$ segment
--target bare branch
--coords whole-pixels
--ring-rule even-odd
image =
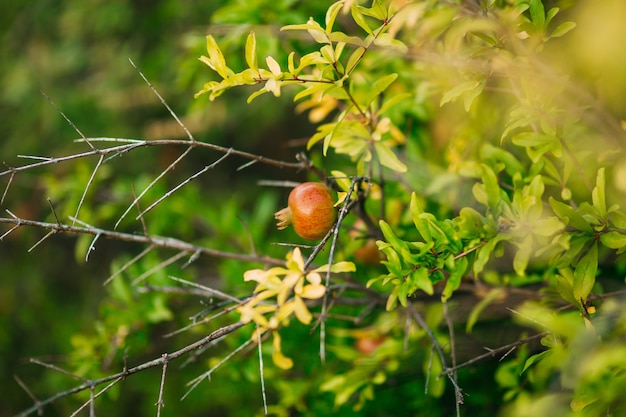
[[[190,389],[182,396],[181,401],[187,397],[204,379],[209,379],[212,373],[234,356],[250,345],[253,341],[252,339],[248,339],[248,340],[231,352],[210,369],[206,372],[200,375],[192,380],[186,384],[187,386],[191,385]]]
[[[11,170],[10,169],[11,174],[8,181],[4,191],[1,198],[0,199],[0,206],[3,205],[5,198],[12,183],[15,176],[15,172]]]
[[[189,281],[170,275],[169,278],[173,280],[184,284],[196,288],[200,289],[206,292],[206,295],[215,296],[219,298],[224,300],[228,300],[234,302],[238,304],[241,303],[241,300],[228,294],[218,290],[193,282]]]
[[[169,361],[168,355],[163,353],[162,357],[164,361],[162,368],[162,373],[160,386],[158,399],[156,404],[157,408],[157,417],[160,417],[162,408],[164,407],[163,396],[165,381],[166,374]]]
[[[232,152],[232,148],[227,151],[227,153],[211,164],[206,166],[201,170],[195,174],[185,180],[171,190],[166,193],[158,199],[136,217],[136,220],[141,218],[155,207],[164,200],[169,197],[175,192],[194,179],[198,177],[209,170],[213,168],[229,156]],[[116,227],[119,223],[119,220],[116,224]]]
[[[112,381],[106,386],[96,394],[93,393],[95,387],[93,386],[90,387],[91,395],[89,400],[87,401],[80,407],[71,414],[70,417],[74,417],[88,405],[90,406],[90,417],[95,415],[94,406],[95,408],[95,400],[114,386],[125,378],[123,377],[119,377]]]
[[[86,138],[77,140],[80,142],[88,140],[92,142],[128,142],[124,144],[102,149],[96,149],[62,157],[38,157],[39,161],[34,163],[16,167],[12,167],[4,171],[0,172],[0,176],[3,176],[35,168],[92,156],[109,155],[119,155],[135,149],[143,147],[164,146],[188,146],[194,148],[201,148],[226,153],[230,151],[231,155],[257,161],[257,162],[281,168],[297,169],[297,170],[310,168],[310,161],[292,162],[281,161],[250,153],[216,145],[207,142],[170,139],[156,140],[145,140],[114,138]]]
[[[104,154],[102,154],[99,159],[95,166],[82,194],[75,212],[74,217],[78,218],[79,213],[87,194],[89,189],[93,182],[97,172],[104,160]]]
[[[127,215],[129,213],[133,206],[137,205],[139,200],[162,178],[171,170],[173,170],[178,163],[187,155],[190,153],[193,148],[189,146],[183,153],[176,158],[176,160],[169,164],[167,168],[162,171],[157,177],[153,179],[147,187],[137,196],[134,199],[117,221],[114,226],[115,230]],[[133,188],[134,191],[134,185]]]
[[[153,274],[184,257],[188,253],[184,250],[161,262],[157,265],[142,274],[136,278],[132,281],[132,285],[136,285],[144,280],[148,277]]]
[[[42,89],[41,93],[46,99],[57,111],[76,132],[82,137],[89,146],[90,148],[95,150],[95,148],[91,143],[72,121],[69,117],[66,116],[66,115],[54,102]]]
[[[185,355],[233,332],[244,326],[244,323],[238,322],[232,324],[218,329],[207,336],[174,352],[166,355],[166,360],[163,356],[134,367],[126,369],[118,373],[96,380],[89,381],[73,388],[56,394],[44,400],[37,402],[36,404],[17,415],[17,417],[26,417],[39,410],[44,406],[52,403],[58,400],[102,384],[112,381],[116,382],[129,376],[147,369],[162,365],[167,361],[171,361]]]
[[[433,332],[428,326],[425,320],[412,304],[408,304],[407,310],[413,319],[428,335],[437,353],[444,371],[444,373],[448,378],[454,387],[457,406],[456,406],[457,416],[460,416],[460,409],[458,406],[463,403],[463,392],[453,375],[453,373],[449,371],[445,355],[441,346]]]
[[[108,278],[104,281],[103,286],[109,283],[116,277],[127,269],[136,262],[155,248],[154,244],[146,247],[143,251],[130,260]]]
[[[190,141],[195,141],[195,139],[187,128],[181,121],[175,113],[170,107],[162,96],[158,92],[152,84],[144,75],[129,57],[129,60],[134,69],[138,72],[141,77],[160,100],[164,107],[168,110],[170,114],[186,133]]]
[[[332,239],[328,262],[328,269],[326,273],[325,284],[326,289],[330,286],[331,267],[334,261],[334,256],[340,227],[354,200],[350,200],[357,183],[360,184],[361,178],[354,178],[349,189],[341,209],[336,223],[319,245],[315,249],[313,253],[307,260],[304,267],[307,268],[324,245],[331,235]],[[329,311],[328,304],[328,291],[326,291],[322,300],[322,310],[318,322],[320,326],[320,349],[319,353],[321,361],[325,362],[326,353],[325,350],[325,342],[326,336],[325,325],[326,317]]]
[[[16,375],[14,375],[14,378],[20,387],[25,391],[35,404],[35,410],[37,410],[37,414],[41,416],[42,414],[43,416],[43,406],[41,403],[32,392],[20,378]]]
[[[1,241],[12,232],[21,226],[21,224],[19,223],[16,224],[6,232],[2,235],[0,237],[0,241]]]
[[[33,251],[34,249],[51,236],[57,232],[57,230],[53,229],[52,229],[43,237],[32,246],[28,249],[28,251],[29,253]]]
[[[115,240],[122,241],[146,244],[155,247],[170,249],[174,249],[192,254],[198,252],[203,255],[221,258],[239,260],[245,262],[254,262],[272,265],[284,265],[284,261],[266,256],[255,256],[217,250],[198,246],[170,237],[136,235],[127,233],[118,232],[92,227],[87,227],[75,226],[30,220],[20,218],[9,212],[13,216],[12,218],[0,217],[0,223],[14,224],[16,227],[23,226],[30,226],[50,230],[48,234],[33,246],[30,250],[34,249],[38,245],[49,236],[56,233],[99,235],[106,238]]]
[[[267,397],[266,394],[264,374],[263,358],[262,351],[262,343],[261,334],[257,323],[257,338],[259,362],[259,367],[261,387],[263,403],[264,407],[264,415],[268,415]]]

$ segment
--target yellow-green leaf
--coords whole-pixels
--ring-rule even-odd
[[[250,32],[247,38],[245,49],[245,55],[246,61],[250,69],[257,71],[258,67],[256,49],[256,40],[254,32]]]
[[[603,245],[609,248],[614,249],[620,249],[626,247],[626,236],[618,232],[612,231],[611,232],[605,233],[600,236],[600,240]]]
[[[227,78],[233,72],[226,65],[224,57],[220,49],[212,35],[208,35],[206,39],[207,39],[207,50],[209,57],[202,56],[200,60],[206,64],[215,71],[223,78]]]
[[[338,1],[331,5],[328,9],[325,17],[326,33],[329,34],[331,33],[337,16],[342,7],[343,7],[344,1]]]
[[[480,86],[480,82],[475,80],[470,81],[462,82],[446,92],[442,97],[440,101],[440,107],[447,103],[456,100],[458,97],[467,92],[478,88]]]
[[[375,142],[374,145],[378,158],[381,164],[397,172],[407,172],[407,166],[403,163],[402,163],[391,149],[383,143],[379,142]]]
[[[605,188],[605,172],[604,168],[600,168],[597,173],[596,186],[593,190],[592,195],[592,199],[593,205],[598,211],[602,219],[606,219],[607,211],[606,207]]]
[[[273,333],[273,349],[272,358],[275,365],[282,369],[290,369],[293,365],[293,361],[289,358],[282,354],[281,347],[281,340],[280,335],[275,330]]]
[[[369,34],[372,34],[372,30],[367,22],[364,15],[361,10],[362,10],[362,7],[360,7],[355,4],[353,4],[351,8],[351,14],[355,22],[355,23]]]
[[[552,197],[549,197],[549,202],[555,214],[563,221],[568,225],[573,227],[581,231],[592,233],[593,231],[591,226],[583,217],[583,216],[567,204],[560,202],[556,200]]]

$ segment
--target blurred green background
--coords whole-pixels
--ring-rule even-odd
[[[206,53],[205,35],[210,32],[219,37],[226,50],[244,60],[239,50],[247,32],[256,30],[262,52],[281,55],[281,39],[268,39],[283,24],[305,21],[309,16],[323,14],[326,4],[284,0],[227,1],[58,0],[4,2],[0,3],[0,125],[2,132],[0,159],[6,168],[32,162],[17,155],[60,156],[87,150],[87,145],[73,142],[80,136],[59,113],[59,108],[85,136],[154,139],[187,137],[130,63],[131,58],[195,136],[201,140],[285,160],[293,160],[295,151],[284,144],[309,134],[311,128],[293,110],[292,100],[263,97],[248,106],[244,99],[251,91],[234,92],[213,103],[192,97],[213,74],[197,57]],[[127,250],[134,256],[141,248],[101,241],[87,264],[73,237],[55,236],[28,252],[45,232],[21,227],[0,242],[0,373],[0,416],[13,415],[34,403],[15,381],[18,376],[40,400],[77,383],[72,379],[28,362],[32,356],[65,368],[76,353],[87,363],[90,352],[77,334],[98,334],[101,313],[112,306],[102,305],[109,291],[101,285],[110,274],[109,262]],[[230,200],[207,206],[203,227],[215,221],[231,224],[236,233],[199,243],[225,250],[243,251],[248,242],[242,225],[262,215],[268,219],[251,233],[262,234],[269,224],[280,193],[270,189],[264,201],[254,201],[245,190],[255,187],[258,179],[300,179],[295,175],[260,166],[237,173],[236,168],[247,161],[231,158],[191,187],[183,206],[153,216],[154,232],[191,240],[199,236],[192,219],[178,218],[212,200],[212,193],[237,189]],[[75,213],[76,203],[97,159],[31,170],[16,176],[1,208],[24,218],[54,221],[46,198],[50,198],[62,220]],[[149,149],[137,158],[115,161],[100,172],[96,192],[90,195],[79,217],[105,228],[112,225],[99,222],[116,209],[119,214],[122,205],[112,206],[112,196],[129,203],[130,181],[145,185],[182,151],[178,148]],[[154,374],[133,378],[129,398],[103,415],[117,415],[126,408],[128,415],[153,414],[157,394]],[[162,192],[220,156],[215,153],[194,152],[156,192]],[[174,415],[206,415],[206,407],[197,406],[199,396],[182,403]],[[85,398],[46,408],[45,415],[69,415]],[[177,403],[192,372],[173,384],[171,396]],[[164,348],[153,345],[137,361],[160,355]],[[258,408],[258,392],[255,387],[253,409]],[[122,187],[108,183],[113,174]],[[230,394],[224,394],[218,403],[228,403]],[[3,192],[9,176],[0,177]],[[212,272],[213,264],[197,266]],[[215,230],[200,229],[209,236]],[[119,370],[99,369],[105,374]],[[1,226],[0,235],[9,228]]]
[[[18,155],[62,156],[87,150],[87,145],[73,142],[80,136],[59,113],[60,108],[85,136],[154,139],[187,137],[129,62],[131,58],[199,140],[289,161],[313,129],[304,116],[295,113],[288,89],[280,100],[265,94],[248,106],[245,99],[252,90],[236,88],[213,102],[192,96],[215,74],[196,58],[205,53],[205,34],[214,33],[233,68],[242,69],[244,36],[252,29],[257,33],[260,57],[271,55],[284,63],[286,51],[301,49],[303,41],[277,29],[282,25],[305,22],[311,15],[320,22],[330,2],[283,0],[140,1],[62,0],[0,2],[0,125],[3,135],[0,144],[0,162],[12,167],[30,162]],[[136,365],[205,336],[206,327],[171,341],[160,336],[188,324],[188,318],[204,308],[200,300],[172,297],[166,301],[157,295],[130,296],[126,281],[120,279],[103,289],[103,280],[144,248],[100,240],[87,263],[83,262],[90,239],[56,236],[28,251],[46,232],[20,227],[0,243],[0,417],[11,416],[34,404],[15,379],[19,377],[40,400],[77,384],[76,380],[28,362],[30,356],[93,377],[118,372],[126,355]],[[236,171],[246,161],[232,157],[189,186],[147,218],[151,233],[192,241],[203,246],[237,252],[250,251],[250,241],[265,242],[274,229],[272,213],[285,199],[285,192],[274,188],[258,193],[258,179],[301,180],[303,174],[256,165],[251,169]],[[580,24],[564,46],[550,52],[582,86],[594,85],[607,108],[622,121],[626,112],[623,43],[607,40],[624,39],[624,26],[618,21],[624,8],[620,0],[581,2],[574,19]],[[187,382],[247,339],[245,334],[233,336],[209,359],[181,370],[173,363],[166,388],[165,415],[252,415],[261,411],[258,365],[254,360],[238,362],[215,373],[209,390],[203,385],[181,403]],[[47,201],[49,197],[62,220],[72,215],[97,159],[92,159],[31,170],[16,176],[0,209],[7,209],[23,218],[55,221]],[[103,168],[79,216],[83,220],[108,229],[132,199],[131,182],[140,190],[181,153],[181,147],[138,150],[135,157],[117,158]],[[154,415],[161,369],[155,369],[132,377],[98,401],[98,415]],[[454,405],[423,395],[423,386],[406,376],[391,383],[392,391],[378,396],[372,408],[378,417],[427,408],[432,415],[451,415]],[[181,277],[206,282],[227,275],[240,280],[245,266],[233,261],[218,265],[202,259],[183,271],[175,270]],[[221,156],[212,151],[194,152],[154,189],[154,198]],[[496,409],[500,394],[483,390],[473,393],[463,415],[480,415],[479,407]],[[275,378],[282,393],[292,397],[270,398],[269,403],[302,401],[309,386]],[[316,342],[298,345],[297,340],[312,340],[307,328],[294,327],[292,340],[285,340],[286,350],[309,350],[303,357],[316,357]],[[46,416],[68,416],[89,397],[82,395],[58,402],[44,410]],[[137,276],[173,253],[152,254],[129,271],[129,276]],[[323,402],[308,404],[312,415],[332,415],[332,395],[322,393]],[[479,368],[468,371],[466,386],[481,386],[483,375],[492,375],[496,364],[487,364],[483,374]],[[120,351],[110,344],[112,330],[129,335],[132,351]],[[285,249],[265,244],[262,252],[282,258]],[[141,232],[140,224],[123,223],[121,232]],[[164,272],[154,278],[154,285],[169,283]],[[0,177],[0,192],[4,191],[9,177]],[[625,175],[616,187],[624,192]],[[310,363],[295,371],[305,375]],[[276,370],[267,366],[266,379]],[[0,226],[0,235],[9,228]]]

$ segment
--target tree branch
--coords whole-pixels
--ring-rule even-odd
[[[25,417],[40,410],[44,406],[52,403],[57,400],[111,381],[123,379],[131,375],[156,366],[163,366],[173,360],[202,347],[243,327],[244,323],[238,322],[218,329],[207,336],[170,354],[164,354],[160,357],[137,366],[129,368],[115,374],[96,380],[89,381],[73,388],[59,393],[42,401],[38,401],[36,404],[20,413],[15,417]]]
[[[114,240],[146,244],[151,246],[181,251],[192,254],[197,253],[203,255],[227,259],[239,260],[245,262],[253,262],[274,265],[284,265],[284,260],[277,259],[266,256],[250,255],[236,253],[217,250],[194,245],[178,239],[153,235],[147,236],[119,232],[93,227],[73,226],[64,224],[44,222],[24,219],[16,216],[9,212],[13,216],[10,218],[0,217],[0,223],[12,224],[15,226],[6,233],[0,236],[0,240],[7,236],[10,232],[22,226],[29,226],[49,230],[49,232],[45,237],[49,236],[56,233],[79,234],[99,236]]]

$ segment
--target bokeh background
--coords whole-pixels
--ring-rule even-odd
[[[291,160],[314,129],[303,114],[297,114],[287,91],[281,100],[265,95],[246,105],[249,89],[232,90],[215,102],[193,96],[214,74],[196,58],[205,53],[205,34],[214,33],[233,67],[244,67],[242,43],[250,30],[256,31],[261,56],[271,55],[284,60],[286,51],[301,48],[306,41],[278,31],[281,25],[305,22],[311,16],[322,22],[328,2],[289,0],[220,0],[179,2],[172,0],[40,0],[0,2],[0,162],[12,167],[29,162],[18,155],[60,156],[86,150],[86,145],[73,142],[80,136],[60,114],[61,110],[86,137],[112,137],[154,139],[187,137],[129,62],[133,61],[198,139],[283,160]],[[101,241],[88,262],[84,263],[84,250],[91,240],[56,235],[29,251],[45,233],[40,230],[19,228],[0,243],[0,417],[14,415],[34,403],[16,381],[17,376],[41,399],[77,384],[66,376],[27,362],[32,357],[60,366],[82,364],[81,372],[109,374],[120,368],[102,366],[101,357],[119,360],[126,354],[138,363],[166,352],[162,338],[150,337],[177,329],[198,309],[174,299],[178,320],[162,323],[171,313],[158,297],[136,308],[145,308],[150,328],[131,328],[139,356],[105,347],[106,329],[134,325],[114,301],[124,298],[125,287],[102,288],[103,281],[141,248]],[[188,189],[167,212],[159,211],[150,216],[151,231],[226,250],[248,251],[248,232],[257,241],[272,233],[272,213],[286,193],[269,188],[260,200],[252,190],[261,179],[302,180],[300,175],[257,165],[254,170],[235,171],[244,161],[230,158]],[[571,2],[563,0],[543,3],[562,6],[565,16],[579,23],[576,30],[549,52],[554,59],[585,91],[593,91],[612,117],[607,130],[623,128],[615,120],[626,120],[626,56],[623,52],[625,3],[621,0]],[[54,221],[47,199],[51,201],[61,219],[73,214],[95,160],[31,170],[16,176],[1,207],[23,218]],[[216,375],[209,396],[201,389],[180,403],[185,383],[200,372],[193,368],[169,373],[165,400],[169,415],[249,415],[260,410],[258,379],[253,360],[247,362],[251,369],[225,369]],[[97,191],[90,195],[80,218],[102,227],[110,227],[111,213],[125,209],[121,203],[132,200],[129,183],[146,184],[181,153],[179,148],[163,148],[143,152],[140,157],[115,161],[102,170]],[[115,389],[98,403],[99,415],[154,415],[160,368],[132,377],[123,387],[125,396]],[[161,193],[215,159],[218,154],[194,152],[155,193]],[[207,282],[217,275],[241,276],[242,266],[230,262],[218,267],[207,260],[184,272]],[[380,402],[379,409],[393,413],[397,406],[435,407],[422,397],[423,387],[415,385],[414,391],[398,392],[393,403]],[[47,407],[45,416],[67,416],[88,397],[82,396]],[[615,189],[626,192],[626,169],[616,166]],[[487,406],[493,399],[483,390],[473,398]],[[285,390],[299,396],[298,387],[284,380]],[[200,337],[200,332],[179,341],[179,347]],[[309,338],[307,329],[294,330],[295,337]],[[268,246],[264,251],[281,257],[284,252]],[[0,192],[4,191],[8,176],[0,177]],[[222,353],[233,349],[241,341],[233,340]],[[197,219],[185,217],[190,212],[199,213]],[[136,268],[148,267],[154,258]]]
[[[240,44],[251,29],[258,33],[260,52],[281,56],[281,40],[268,39],[281,25],[319,16],[326,4],[294,1],[253,1],[91,0],[11,1],[0,3],[0,161],[4,164],[2,169],[30,162],[18,155],[59,156],[86,150],[86,146],[73,142],[80,136],[60,114],[61,110],[85,136],[154,139],[187,137],[130,63],[131,59],[198,139],[280,159],[293,160],[295,152],[289,143],[310,134],[311,128],[294,110],[290,99],[261,98],[247,106],[245,99],[251,91],[234,92],[213,103],[193,96],[214,74],[197,58],[206,52],[205,36],[210,32],[220,37],[226,51],[242,58],[234,66],[244,63]],[[28,251],[45,234],[38,230],[21,228],[5,238],[0,245],[0,416],[10,416],[34,404],[15,379],[16,375],[41,399],[75,383],[71,379],[27,362],[32,357],[64,367],[71,358],[69,353],[84,345],[77,334],[96,335],[107,291],[101,284],[110,274],[109,262],[125,250],[136,249],[103,242],[88,263],[76,248],[76,238],[55,237]],[[54,221],[46,199],[50,198],[61,219],[71,215],[77,201],[67,195],[79,196],[95,160],[32,170],[16,176],[1,208],[24,218]],[[235,168],[246,161],[228,159],[203,180],[207,191],[203,195],[200,181],[190,204],[207,204],[207,218],[202,223],[231,222],[238,233],[243,231],[241,207],[265,206],[257,211],[269,221],[280,191],[269,191],[264,202],[253,201],[245,191],[261,179],[284,179],[285,175],[261,166],[234,175]],[[104,169],[97,191],[80,216],[95,223],[106,214],[108,201],[118,190],[108,187],[107,179],[113,175],[124,183],[149,181],[181,152],[179,148],[162,148]],[[114,416],[126,408],[128,415],[143,415],[144,401],[152,414],[156,398],[143,401],[143,395],[156,395],[154,388],[142,389],[156,374],[141,382],[141,376],[133,384],[131,402],[114,408]],[[180,167],[170,186],[217,158],[217,154],[197,153]],[[194,227],[179,218],[163,217],[160,232],[192,240]],[[234,236],[218,236],[209,245],[242,250]],[[239,191],[216,208],[213,195],[223,189]],[[179,415],[206,415],[191,398],[188,411],[181,408]],[[71,408],[47,407],[45,415],[69,415]],[[146,359],[159,351],[158,345],[146,351]],[[77,169],[79,173],[68,182],[66,174]],[[196,207],[179,207],[179,216]],[[0,179],[3,192],[8,180],[7,176]],[[202,229],[202,233],[211,234],[214,230]]]

